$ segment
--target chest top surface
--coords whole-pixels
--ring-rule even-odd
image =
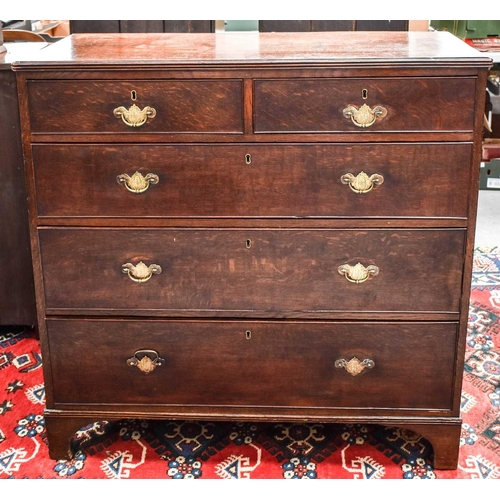
[[[289,66],[300,65],[343,66],[411,66],[416,64],[429,67],[444,66],[490,66],[491,60],[449,33],[443,32],[313,32],[309,33],[253,33],[185,34],[74,34],[34,54],[30,61],[17,62],[14,69],[29,69],[59,67],[87,67],[91,68],[122,65],[166,67],[177,66],[232,67],[280,65]]]

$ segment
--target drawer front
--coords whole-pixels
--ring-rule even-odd
[[[255,80],[255,132],[349,132],[358,133],[370,131],[377,132],[420,131],[473,131],[475,80],[471,78],[375,78],[337,79],[321,78],[323,79]]]
[[[457,328],[453,323],[414,323],[246,322],[51,320],[47,322],[55,403],[210,405],[323,407],[332,408],[352,407],[450,410],[453,389]]]
[[[242,113],[242,80],[171,80],[167,81],[29,81],[28,90],[32,133],[143,133],[159,132],[182,133],[242,133],[243,122]],[[139,110],[134,116],[131,109],[134,104]],[[148,112],[147,107],[154,109],[154,113]],[[136,126],[143,119],[147,120],[141,125]],[[134,102],[132,92],[136,92]],[[139,112],[147,113],[142,116]]]
[[[257,315],[263,312],[280,316],[306,311],[379,311],[458,312],[461,291],[465,230],[265,230],[243,229],[88,229],[63,228],[39,230],[47,309],[119,310],[126,314],[178,311],[206,311],[214,315],[229,315],[234,312]]]
[[[241,146],[219,145],[150,145],[146,146],[128,145],[34,145],[33,152],[38,209],[40,216],[85,217],[355,217],[361,216],[384,217],[466,217],[470,172],[471,144],[435,144],[289,145],[249,145]],[[136,182],[133,176],[138,171]]]

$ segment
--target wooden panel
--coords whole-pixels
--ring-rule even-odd
[[[209,33],[215,31],[215,21],[209,20],[191,20],[187,21],[177,20],[163,20],[164,26],[164,32],[181,33]]]
[[[307,32],[311,31],[311,21],[307,20],[259,20],[259,32]]]
[[[143,132],[242,132],[243,125],[242,110],[242,80],[187,80],[145,81],[111,81],[58,81],[54,82],[40,81],[31,81],[28,86],[32,131],[37,132],[76,132],[80,133],[103,132],[109,133],[116,132],[135,134]],[[146,123],[139,127],[130,127],[112,113],[115,109],[123,105],[127,110],[134,104],[142,110],[147,106],[152,107],[156,110],[156,117],[148,118]],[[137,92],[136,102],[131,99],[132,89]]]
[[[354,133],[402,131],[464,131],[473,129],[473,104],[475,89],[475,80],[471,78],[454,78],[383,79],[371,78],[347,79],[325,79],[257,80],[255,84],[255,123],[254,128],[256,132],[350,132]],[[350,119],[343,116],[343,110],[352,104],[358,108],[365,104],[371,107],[382,106],[388,111],[384,118],[377,118],[374,124],[366,128],[357,127]],[[363,100],[362,93],[363,89],[367,89],[367,98]]]
[[[334,230],[178,229],[115,229],[43,229],[39,231],[47,308],[72,308],[90,310],[200,310],[229,315],[231,311],[274,312],[280,317],[300,311],[388,312],[458,312],[460,298],[465,230]],[[359,263],[378,266],[381,272],[364,283],[353,284],[337,271],[342,264],[355,265]],[[147,265],[154,264],[161,266],[163,272],[144,283],[133,282],[122,270],[122,265],[128,263],[135,265],[142,261]]]
[[[408,21],[404,20],[360,20],[356,21],[352,20],[332,20],[328,21],[324,20],[304,20],[300,21],[294,20],[265,20],[259,22],[259,31],[264,32],[297,32],[320,31],[408,31]]]
[[[147,404],[232,405],[247,406],[358,408],[450,409],[457,331],[456,324],[374,323],[226,322],[134,321],[89,321],[48,320],[48,332],[51,349],[55,402],[60,403]],[[140,349],[156,350],[165,363],[148,374],[126,364]],[[375,366],[354,377],[335,365],[335,360],[351,358],[374,360]]]
[[[120,22],[117,20],[70,20],[70,33],[118,33],[120,30]]]
[[[356,31],[408,31],[408,20],[356,20]]]
[[[354,31],[356,27],[355,21],[351,20],[311,20],[311,31]]]
[[[164,22],[160,20],[119,20],[119,31],[122,33],[160,33],[164,32]]]
[[[48,217],[126,217],[129,222],[131,217],[381,217],[467,217],[467,192],[470,174],[471,144],[428,144],[265,145],[115,145],[33,145],[33,156],[39,216]],[[383,176],[383,182],[367,193],[357,194],[340,180],[347,172],[357,176],[363,171]],[[117,181],[117,176],[124,173],[132,176],[137,169],[144,176],[153,172],[160,180],[141,194],[131,193]]]
[[[159,33],[167,32],[178,33],[208,33],[214,31],[214,21],[208,20],[115,20],[108,20],[104,21],[90,20],[78,20],[76,21],[70,21],[70,29],[71,33]]]
[[[30,245],[29,241],[24,172],[15,75],[8,67],[0,71],[0,116],[4,117],[0,121],[0,171],[1,175],[0,192],[0,260],[2,264],[0,268],[0,325],[32,325],[36,323],[36,317]]]

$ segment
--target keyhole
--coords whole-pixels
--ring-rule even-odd
[[[368,95],[368,91],[367,89],[363,89],[362,92],[362,97],[363,99],[367,99]]]
[[[252,242],[250,239],[247,239],[246,242],[246,248],[251,248]]]
[[[136,90],[132,90],[131,93],[131,100],[136,101],[137,99],[137,94]]]
[[[246,154],[245,156],[245,160],[246,164],[251,164],[251,156],[250,154]]]
[[[249,330],[248,329],[245,333],[246,339],[249,339],[247,340],[251,339],[251,331]]]

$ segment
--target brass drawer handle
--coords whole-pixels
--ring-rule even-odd
[[[144,373],[147,374],[151,373],[155,368],[164,364],[165,364],[165,360],[159,357],[158,351],[143,349],[135,352],[133,356],[126,361],[128,366],[136,367]]]
[[[140,127],[146,122],[148,118],[154,118],[156,115],[156,111],[154,108],[147,106],[141,110],[137,105],[134,104],[128,109],[123,106],[114,109],[113,113],[116,118],[121,118],[123,122],[127,125],[131,127]]]
[[[132,281],[142,283],[147,281],[151,278],[153,274],[161,274],[162,270],[161,266],[156,264],[152,264],[148,266],[141,261],[135,266],[131,263],[126,263],[122,265],[122,272],[128,275],[128,276]]]
[[[139,194],[144,192],[148,189],[150,184],[158,184],[160,178],[155,174],[149,173],[144,176],[137,171],[131,176],[125,173],[117,176],[117,182],[125,186],[127,190],[133,193]]]
[[[379,268],[374,265],[369,265],[367,268],[358,262],[355,266],[351,266],[348,264],[344,264],[338,267],[338,272],[342,275],[344,275],[347,280],[353,283],[362,283],[368,279],[370,275],[373,276],[377,276],[379,273]]]
[[[359,127],[364,128],[371,126],[375,122],[377,118],[384,118],[387,114],[387,109],[382,106],[376,106],[372,109],[371,107],[364,103],[359,109],[353,105],[348,105],[343,111],[343,116],[348,119],[350,118],[355,125]]]
[[[379,174],[373,174],[369,176],[362,170],[357,176],[351,173],[347,173],[341,176],[341,180],[342,184],[347,184],[354,193],[361,194],[367,193],[371,191],[375,185],[381,185],[384,181],[384,177]]]
[[[375,365],[374,361],[370,359],[365,359],[362,361],[355,357],[354,357],[348,361],[342,358],[335,361],[335,367],[345,369],[350,375],[355,376],[359,375],[361,373],[366,369],[372,369]]]

